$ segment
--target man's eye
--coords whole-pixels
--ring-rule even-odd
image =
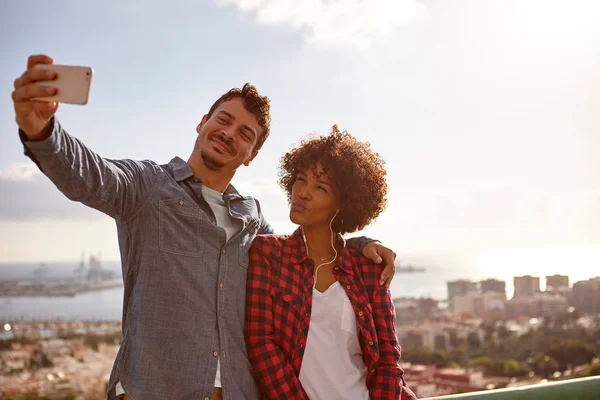
[[[327,193],[327,189],[326,191],[325,187],[321,186],[316,187],[320,190],[321,190],[326,193]]]

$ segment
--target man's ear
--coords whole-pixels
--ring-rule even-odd
[[[196,130],[198,134],[199,134],[202,127],[207,120],[208,118],[207,114],[205,114],[202,118],[201,122],[197,125],[197,129]]]
[[[245,161],[243,165],[248,166],[250,165],[254,158],[258,155],[259,151],[253,151],[253,152],[249,158]]]

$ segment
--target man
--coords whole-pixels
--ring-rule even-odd
[[[103,159],[65,132],[55,117],[58,103],[36,101],[32,98],[54,95],[57,90],[40,86],[37,82],[56,79],[55,73],[34,68],[37,64],[51,64],[54,60],[44,55],[29,57],[26,71],[16,81],[12,96],[20,135],[25,147],[25,152],[66,196],[103,212],[116,219],[125,289],[122,320],[123,340],[112,371],[108,387],[109,399],[124,395],[134,399],[259,399],[246,351],[243,336],[245,289],[249,246],[256,235],[273,231],[262,215],[259,203],[252,198],[240,195],[229,183],[240,165],[249,166],[269,134],[269,101],[248,84],[242,89],[234,89],[222,96],[202,119],[196,130],[198,134],[193,151],[187,162],[177,157],[165,165],[144,161]],[[387,267],[382,274],[383,284],[388,284],[393,274],[393,252],[363,238],[353,241],[355,247],[363,247],[364,254],[376,261],[386,258]]]

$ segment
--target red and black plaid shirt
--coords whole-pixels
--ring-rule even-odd
[[[249,359],[253,367],[258,385],[264,399],[309,399],[298,378],[308,334],[311,314],[314,262],[308,257],[300,228],[292,236],[260,235],[256,237],[250,251],[249,269],[247,278],[245,336]],[[353,307],[357,323],[357,329],[364,362],[368,369],[366,383],[371,399],[408,400],[417,399],[411,390],[405,387],[399,362],[401,353],[395,333],[395,311],[389,290],[379,284],[380,268],[354,249],[343,246],[333,271],[334,276],[344,289]]]

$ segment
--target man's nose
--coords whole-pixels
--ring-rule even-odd
[[[233,140],[235,133],[235,129],[232,127],[227,127],[221,131],[221,133],[224,139],[229,140]]]

